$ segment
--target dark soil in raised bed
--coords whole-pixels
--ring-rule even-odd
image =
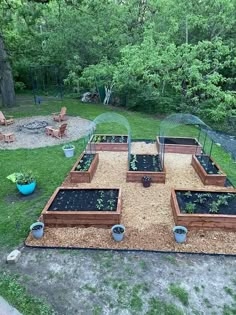
[[[177,199],[181,213],[185,213],[192,214],[186,209],[192,208],[194,214],[215,214],[232,215],[236,215],[236,194],[231,193],[219,192],[203,192],[185,191],[187,192],[180,191],[176,192]],[[213,212],[209,209],[218,209],[218,212]]]
[[[75,170],[75,171],[79,171],[79,172],[83,171],[87,171],[89,168],[95,156],[95,154],[84,154],[82,158],[80,160]]]
[[[118,198],[118,194],[119,190],[117,189],[80,189],[82,190],[76,189],[60,189],[52,203],[47,211],[103,211],[101,210],[110,211],[116,211]]]
[[[111,136],[105,135],[103,136],[95,135],[92,140],[93,143],[127,143],[128,137],[126,136]]]
[[[163,170],[161,164],[159,155],[135,155],[131,154],[129,168],[130,171],[145,171],[156,172],[160,172]],[[135,162],[131,162],[135,160],[137,161]],[[135,170],[133,166],[135,166],[136,169]]]
[[[182,145],[196,145],[196,146],[200,144],[193,138],[186,138],[164,137],[164,142],[165,144]],[[162,139],[163,141],[163,138]]]
[[[210,158],[209,156],[203,155],[196,155],[196,157],[199,162],[206,172],[208,174],[221,174],[221,173],[218,168]]]

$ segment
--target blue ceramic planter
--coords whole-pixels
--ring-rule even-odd
[[[112,230],[112,235],[114,240],[120,242],[118,241],[122,241],[124,237],[125,227],[123,225],[117,224],[118,225],[114,225],[111,230]]]
[[[176,242],[179,243],[181,243],[185,242],[186,238],[186,235],[188,231],[184,226],[175,226],[173,229],[174,234]]]
[[[32,182],[33,183],[23,185],[17,184],[16,185],[20,193],[24,195],[28,195],[32,193],[35,189],[36,185],[36,181]]]
[[[37,222],[33,223],[30,227],[30,231],[31,229],[34,238],[39,239],[43,237],[44,231],[44,223],[40,222]]]
[[[69,158],[74,156],[75,147],[73,145],[73,148],[68,148],[70,149],[63,148],[63,149],[65,156],[65,157]]]

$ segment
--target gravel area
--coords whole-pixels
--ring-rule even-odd
[[[26,244],[36,246],[69,246],[88,248],[139,249],[173,251],[236,254],[236,233],[233,232],[193,230],[188,233],[188,238],[186,244],[177,244],[174,240],[172,230],[174,223],[170,202],[171,187],[191,189],[200,188],[207,190],[215,186],[204,187],[191,165],[191,155],[177,154],[166,154],[165,164],[167,171],[166,184],[158,184],[152,183],[151,188],[143,188],[142,183],[126,183],[127,153],[123,152],[99,152],[99,164],[94,177],[91,183],[70,184],[68,176],[63,184],[69,186],[99,188],[105,187],[109,188],[120,187],[122,191],[122,198],[123,202],[121,223],[126,226],[126,233],[124,241],[117,243],[112,240],[111,236],[110,229],[96,228],[92,227],[86,228],[79,227],[71,228],[46,228],[44,237],[40,240],[33,240],[31,233],[26,241]],[[147,144],[143,143],[132,143],[132,153],[157,153],[155,144]]]
[[[30,148],[35,148],[55,145],[72,141],[79,139],[85,135],[91,122],[91,121],[77,117],[68,116],[66,123],[67,123],[66,136],[61,139],[56,138],[45,134],[45,128],[38,129],[34,130],[28,130],[22,126],[32,123],[32,122],[36,121],[44,122],[49,126],[51,126],[56,129],[64,122],[56,122],[52,120],[52,115],[48,116],[38,116],[23,118],[14,119],[15,123],[8,126],[0,126],[0,132],[4,134],[9,133],[14,133],[16,138],[15,142],[7,143],[3,141],[0,142],[0,149],[7,149]]]

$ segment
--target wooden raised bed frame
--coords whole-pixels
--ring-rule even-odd
[[[91,211],[48,211],[51,204],[55,198],[60,189],[67,190],[72,189],[76,189],[80,190],[85,189],[89,189],[87,188],[63,187],[58,187],[53,194],[47,203],[42,212],[43,220],[45,226],[64,227],[69,226],[71,227],[76,226],[82,226],[89,227],[87,226],[104,227],[110,227],[116,224],[120,223],[122,204],[121,194],[121,190],[117,188],[91,188],[91,190],[104,189],[117,189],[119,190],[117,203],[117,207],[116,211],[103,211],[99,210]]]
[[[84,151],[74,165],[70,172],[70,181],[73,183],[80,183],[84,182],[89,183],[91,182],[94,175],[96,171],[98,165],[99,159],[99,155],[96,153],[92,162],[88,170],[86,171],[76,171],[76,167],[77,167],[80,161],[86,152]]]
[[[199,145],[193,145],[175,144],[165,144],[165,153],[171,153],[190,154],[201,154],[202,147],[200,143],[196,140],[198,139],[187,137],[164,137],[167,138],[174,138],[179,139],[177,138],[188,139],[192,139],[196,141]],[[158,152],[160,152],[160,146],[159,137],[156,137],[156,141],[157,147]]]
[[[92,148],[96,151],[116,151],[114,152],[123,151],[128,151],[128,135],[114,134],[95,134],[93,135],[92,135],[89,141],[88,148],[91,143]],[[120,136],[127,137],[127,142],[125,143],[104,143],[98,142],[100,143],[92,142],[92,138],[95,136],[102,136],[100,137],[107,136]]]
[[[217,230],[232,231],[236,231],[236,215],[209,214],[189,214],[181,213],[178,203],[176,195],[176,191],[188,191],[190,190],[182,189],[172,189],[171,196],[171,205],[175,223],[177,225],[184,226],[190,229],[192,228],[195,229]],[[208,192],[215,192],[236,193],[236,190],[231,189],[231,190],[207,190],[194,189],[189,191],[205,193]]]
[[[226,177],[226,175],[222,170],[219,165],[215,162],[213,158],[209,157],[210,159],[215,165],[219,170],[222,173],[220,174],[208,174],[203,167],[196,157],[197,156],[193,155],[192,158],[191,164],[201,180],[204,185],[209,185],[222,186],[224,187],[227,175]]]
[[[165,183],[166,175],[166,170],[164,166],[164,170],[162,172],[138,171],[130,171],[128,170],[126,174],[126,182],[142,182],[142,177],[145,176],[150,176],[151,178],[151,182],[154,183]],[[129,166],[128,164],[128,168],[129,170]]]

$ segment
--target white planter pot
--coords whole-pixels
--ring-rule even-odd
[[[63,147],[64,155],[65,153],[65,157],[69,158],[74,156],[75,147],[67,149],[65,149]]]

